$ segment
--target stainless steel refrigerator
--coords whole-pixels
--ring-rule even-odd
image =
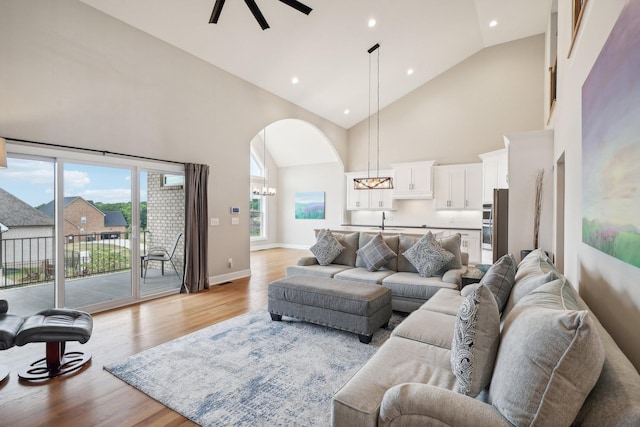
[[[494,189],[492,212],[492,239],[493,261],[494,263],[502,256],[508,253],[508,225],[509,203],[509,189]]]

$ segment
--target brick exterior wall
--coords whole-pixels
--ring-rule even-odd
[[[151,243],[146,246],[159,246],[170,250],[177,232],[184,232],[185,226],[185,214],[184,209],[185,195],[183,186],[162,186],[162,180],[163,174],[149,172],[147,179],[147,229],[150,233],[147,237]],[[184,262],[184,234],[178,244],[173,261],[182,277]],[[160,264],[151,262],[150,268],[160,268]],[[172,268],[166,263],[165,271]]]
[[[99,238],[100,232],[104,230],[104,214],[94,206],[79,197],[64,208],[64,232],[65,236],[72,235],[86,235],[90,236],[97,232]],[[83,224],[82,220],[83,216],[86,220]]]

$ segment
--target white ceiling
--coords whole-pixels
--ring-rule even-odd
[[[208,23],[215,0],[80,0],[85,3],[335,123],[348,129],[368,116],[369,47],[380,42],[380,105],[384,107],[482,49],[493,45],[545,32],[551,0],[300,0],[313,9],[309,17],[276,0],[256,0],[271,28],[263,32],[243,0],[226,0],[218,25]],[[370,29],[367,24],[370,18],[375,18],[378,24]],[[489,21],[496,19],[498,26],[490,28]],[[300,78],[297,85],[290,83],[293,76]],[[414,70],[413,75],[406,75],[409,68]],[[375,111],[375,92],[371,111]]]

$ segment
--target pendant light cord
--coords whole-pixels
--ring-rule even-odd
[[[380,49],[378,46],[377,53],[377,127],[376,131],[377,135],[377,173],[376,177],[379,178],[380,176],[379,169],[380,151],[380,147],[379,143],[380,139]]]

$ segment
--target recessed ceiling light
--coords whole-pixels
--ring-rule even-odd
[[[410,67],[407,71],[407,75],[412,75],[414,72],[415,71],[411,68]]]
[[[345,116],[346,115],[350,114],[350,110],[349,109],[345,109],[344,112]]]
[[[498,23],[497,20],[492,20],[489,24],[490,27],[496,27]]]
[[[376,24],[376,20],[372,18],[368,21],[368,26],[371,28],[375,26]]]
[[[294,76],[291,80],[292,84],[294,84],[294,85],[299,83],[299,81],[298,77],[296,77]]]

